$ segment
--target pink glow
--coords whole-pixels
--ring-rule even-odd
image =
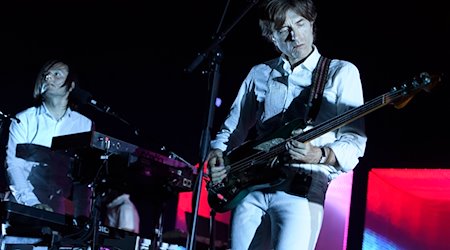
[[[380,245],[393,244],[399,249],[450,249],[448,225],[450,224],[450,169],[373,169],[369,172],[365,225],[364,245],[368,250]]]
[[[352,172],[344,174],[332,181],[329,187],[326,198],[324,216],[324,222],[316,250],[332,250],[346,249],[346,245],[348,224],[350,207],[352,182],[353,178],[353,174]],[[186,212],[191,213],[192,209],[192,192],[183,192],[179,194],[179,198],[177,212],[176,228],[181,231],[187,232],[186,215],[185,217]],[[203,182],[199,210],[199,216],[209,219],[210,208],[207,202],[207,192],[205,188],[205,182]],[[230,213],[216,213],[216,221],[222,222],[229,225]]]
[[[330,183],[325,202],[324,219],[321,232],[317,243],[316,250],[335,250],[346,249],[347,245],[348,221],[349,223],[350,208],[353,176],[353,172],[349,172],[341,175]]]
[[[192,213],[192,192],[183,192],[179,194],[179,199],[178,203],[177,212],[176,228],[181,231],[187,232],[187,225],[185,213]],[[206,184],[203,180],[200,199],[199,210],[198,212],[199,216],[203,217],[209,220],[210,214],[210,207],[207,201],[207,195]],[[217,213],[215,217],[216,221],[224,223],[228,225],[230,217],[230,211],[225,213]],[[196,168],[199,167],[197,163]]]

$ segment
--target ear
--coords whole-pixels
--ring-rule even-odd
[[[278,42],[276,38],[272,35],[271,38],[271,40],[275,47],[278,47]]]
[[[70,85],[69,92],[70,92],[74,89],[76,84],[75,83],[73,80]]]

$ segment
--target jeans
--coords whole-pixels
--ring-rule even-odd
[[[319,204],[308,201],[306,198],[288,194],[282,191],[270,192],[253,191],[247,195],[233,211],[231,225],[231,250],[238,250],[252,249],[259,250],[271,249],[280,250],[313,250],[317,241],[323,220],[323,206]]]

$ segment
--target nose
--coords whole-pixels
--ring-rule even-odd
[[[44,79],[47,81],[52,79],[53,78],[51,74],[49,73],[45,75]]]
[[[296,33],[295,29],[291,28],[289,30],[289,40],[293,41],[296,40]]]

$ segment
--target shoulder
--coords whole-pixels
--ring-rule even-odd
[[[359,75],[359,70],[356,65],[349,61],[340,59],[332,59],[331,63],[330,64],[330,74],[334,75],[339,74],[355,74]]]
[[[91,119],[77,111],[73,110],[70,110],[70,115],[74,117],[75,118],[84,120],[88,120],[91,121]]]
[[[26,108],[26,109],[21,111],[16,114],[16,117],[20,119],[21,118],[34,117],[38,115],[41,111],[41,108],[39,107],[31,106],[33,107]]]
[[[255,65],[251,68],[251,72],[260,71],[270,71],[271,69],[275,69],[280,63],[280,58],[276,58],[269,60]]]
[[[249,76],[253,77],[257,77],[266,76],[270,75],[274,70],[279,71],[282,69],[282,60],[278,57],[258,64],[253,66],[249,72]]]
[[[349,90],[356,91],[360,91],[362,87],[361,79],[359,70],[356,65],[349,61],[337,59],[332,59],[329,70],[329,80],[331,85],[339,92],[347,91]]]

